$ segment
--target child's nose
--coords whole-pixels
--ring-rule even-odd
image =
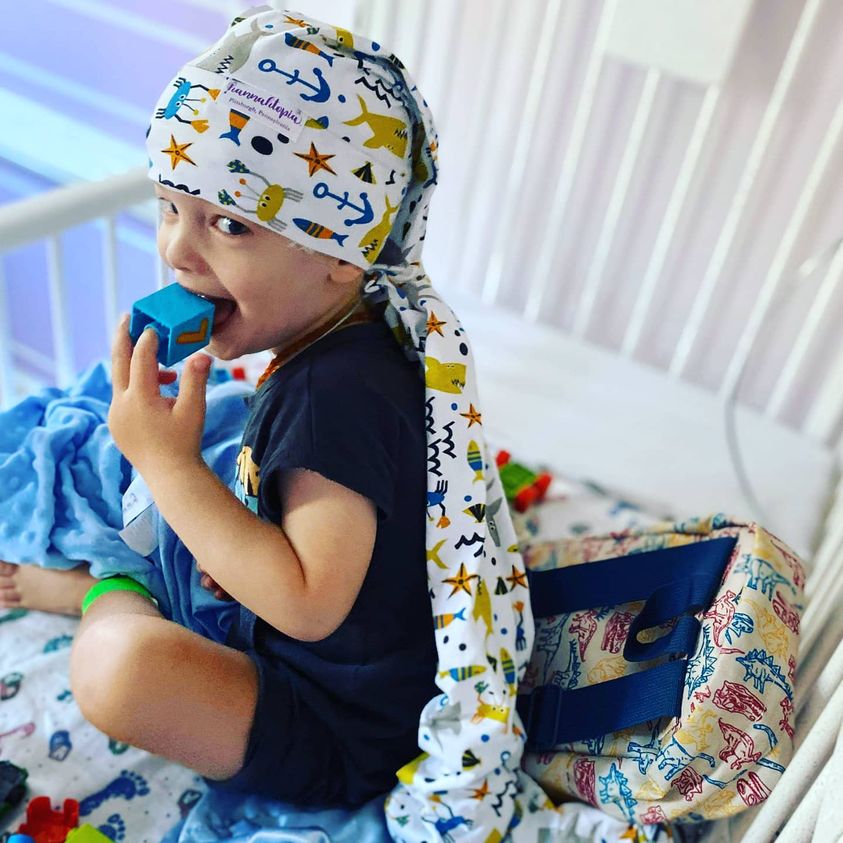
[[[166,261],[174,270],[195,273],[200,273],[207,270],[207,264],[202,254],[196,230],[188,224],[180,222],[169,226],[167,231],[163,235],[162,252]]]

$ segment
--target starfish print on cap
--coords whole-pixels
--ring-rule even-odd
[[[527,577],[526,571],[519,571],[518,567],[512,566],[512,574],[505,579],[512,583],[512,589],[519,585],[525,588],[528,588]]]
[[[196,166],[195,162],[186,154],[185,150],[194,144],[190,142],[182,144],[178,144],[173,135],[171,133],[171,146],[160,151],[171,156],[171,165],[174,171],[177,165],[182,161],[186,161],[192,165]]]
[[[435,312],[431,311],[430,315],[427,321],[427,330],[428,334],[435,332],[441,336],[445,336],[440,328],[448,323],[442,321],[437,318]]]
[[[312,176],[321,169],[325,169],[332,174],[336,175],[336,172],[326,163],[328,159],[335,157],[333,154],[320,154],[311,141],[309,154],[295,152],[295,155],[308,162],[309,166],[309,175]]]
[[[482,787],[472,789],[473,791],[471,798],[481,800],[485,798],[489,793],[490,791],[487,779],[484,779]]]
[[[479,575],[475,574],[468,575],[464,563],[461,562],[459,570],[455,576],[450,578],[444,579],[442,583],[447,583],[454,586],[450,596],[452,596],[461,589],[470,595],[472,594],[470,581],[473,579],[479,579]]]
[[[470,404],[470,408],[468,413],[460,413],[460,416],[467,418],[469,421],[468,427],[470,427],[475,423],[482,424],[482,416],[480,412],[475,409],[473,404]]]

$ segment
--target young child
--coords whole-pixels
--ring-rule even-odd
[[[113,398],[108,424],[117,445],[145,480],[161,514],[195,557],[209,588],[240,603],[238,619],[223,647],[162,618],[146,590],[127,578],[104,579],[88,592],[71,659],[73,693],[87,717],[110,736],[185,764],[219,785],[301,803],[359,804],[401,781],[387,818],[405,839],[423,839],[445,814],[502,837],[515,813],[514,795],[542,798],[517,778],[521,746],[513,695],[530,653],[531,629],[526,579],[496,472],[486,450],[469,348],[461,324],[432,288],[419,261],[430,197],[436,178],[436,136],[427,106],[398,60],[359,35],[263,6],[237,19],[219,43],[181,69],[160,100],[147,139],[151,173],[161,205],[158,248],[180,284],[216,304],[210,352],[225,359],[270,348],[277,354],[254,398],[237,465],[236,496],[203,464],[199,450],[209,358],[199,354],[185,364],[177,400],[161,397],[155,333],[147,330],[133,349],[124,320],[113,345]],[[37,594],[36,571],[19,587]]]
[[[116,444],[144,479],[162,516],[195,557],[210,586],[228,594],[242,606],[226,646],[217,645],[162,618],[147,596],[114,579],[86,611],[73,647],[71,685],[84,715],[108,735],[179,762],[228,787],[304,804],[356,804],[391,789],[398,769],[418,754],[418,719],[423,706],[435,693],[436,652],[425,565],[425,463],[424,388],[417,364],[407,359],[381,315],[384,305],[363,299],[364,270],[377,262],[411,176],[410,121],[377,66],[367,68],[372,87],[356,84],[358,60],[304,42],[306,26],[270,11],[241,22],[209,52],[184,68],[163,95],[148,136],[148,152],[160,207],[158,250],[179,284],[216,304],[209,353],[225,360],[272,348],[277,356],[254,398],[237,463],[236,496],[212,473],[199,456],[209,358],[200,354],[186,362],[176,402],[160,396],[155,333],[148,329],[133,349],[124,319],[115,336],[112,358],[113,398],[108,424]],[[286,84],[297,73],[333,87],[333,100],[310,105]],[[373,121],[379,94],[394,99],[383,129]]]

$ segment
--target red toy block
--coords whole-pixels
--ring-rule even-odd
[[[496,461],[504,493],[516,511],[523,513],[529,509],[532,505],[543,500],[552,481],[551,475],[545,471],[538,475],[526,467],[513,461],[509,452],[502,450],[496,455]]]
[[[54,811],[49,796],[38,796],[31,800],[27,808],[26,820],[18,829],[18,833],[30,835],[38,843],[64,843],[69,831],[78,825],[79,813],[79,804],[77,800],[71,799],[64,800],[62,811]]]
[[[535,487],[531,486],[521,490],[515,497],[513,503],[517,512],[524,513],[531,505],[537,501],[538,497],[538,491]]]
[[[538,476],[535,482],[535,486],[539,492],[539,500],[543,500],[552,481],[552,477],[550,474],[545,472]]]
[[[496,463],[499,468],[503,465],[509,462],[511,456],[509,452],[505,450],[500,450],[497,454],[496,459]]]

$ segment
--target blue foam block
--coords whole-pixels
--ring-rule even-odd
[[[136,343],[145,329],[150,326],[155,330],[159,337],[158,362],[165,366],[170,366],[204,347],[209,343],[213,326],[214,310],[213,303],[186,290],[177,283],[173,283],[135,302],[132,309],[129,331],[132,341]]]

